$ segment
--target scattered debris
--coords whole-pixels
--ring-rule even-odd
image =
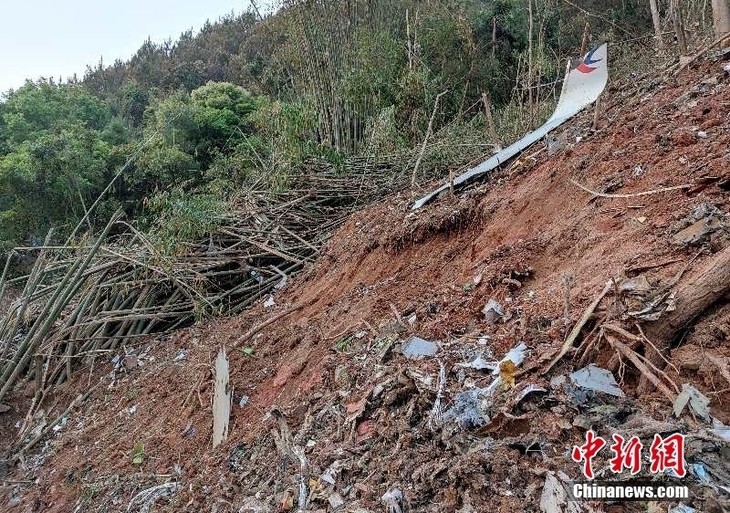
[[[713,428],[709,431],[716,436],[729,443],[730,443],[730,426],[725,425],[717,419],[713,419]]]
[[[443,414],[443,421],[455,421],[458,426],[462,429],[467,430],[485,425],[490,419],[488,410],[489,404],[489,391],[485,388],[476,388],[460,392],[455,395],[452,406]]]
[[[482,353],[481,353],[470,362],[455,364],[459,367],[470,368],[477,370],[493,370],[496,368],[496,364],[487,362],[484,358]]]
[[[680,504],[669,509],[668,513],[696,513],[697,510],[689,506]]]
[[[500,369],[503,364],[510,362],[518,367],[522,365],[526,357],[527,349],[527,345],[523,342],[519,342],[518,344],[508,351],[506,355],[494,366],[493,375],[497,375],[500,374]]]
[[[381,498],[381,501],[385,503],[387,509],[387,513],[404,513],[403,504],[403,494],[400,489],[394,488],[385,493]]]
[[[707,241],[710,235],[719,230],[725,227],[724,223],[718,218],[710,216],[697,221],[688,227],[675,234],[673,238],[674,242],[679,245],[696,246],[700,245]]]
[[[135,507],[139,513],[149,513],[155,502],[160,498],[170,496],[176,492],[178,486],[176,482],[170,482],[146,489],[138,493],[130,502],[127,508],[127,512],[132,512]]]
[[[609,371],[596,366],[592,364],[570,374],[570,379],[576,386],[593,391],[600,392],[617,397],[622,397],[625,395],[618,385],[612,373]]]
[[[540,498],[540,510],[544,513],[563,513],[564,511],[572,513],[580,511],[580,507],[574,502],[568,502],[568,495],[563,485],[553,472],[547,472],[542,492]]]
[[[501,320],[505,319],[505,313],[502,305],[495,300],[494,299],[490,299],[482,310],[486,322],[494,324]]]
[[[514,402],[515,406],[524,400],[528,395],[532,394],[543,393],[548,393],[547,389],[538,386],[533,384],[530,384],[519,392],[519,394],[515,397]]]
[[[341,495],[338,493],[333,493],[328,496],[328,502],[333,511],[338,511],[344,506],[345,502]]]
[[[709,406],[710,400],[692,385],[686,383],[682,385],[682,390],[675,400],[673,407],[674,416],[679,417],[684,409],[689,404],[691,411],[698,416],[707,422],[711,422],[710,410]]]
[[[433,356],[438,353],[439,348],[436,343],[416,336],[412,336],[403,344],[402,353],[405,357],[413,359],[421,358],[427,356]]]
[[[341,464],[339,460],[335,460],[320,476],[320,480],[325,483],[332,486],[336,484],[337,477],[341,471]]]
[[[212,443],[214,448],[227,439],[232,397],[232,392],[229,388],[229,363],[224,349],[220,349],[215,362],[215,386],[213,404],[213,428]]]
[[[691,212],[674,226],[674,231],[673,242],[678,245],[694,246],[698,246],[708,241],[711,235],[716,232],[726,228],[725,219],[725,213],[714,205],[707,203],[702,203],[693,208]]]

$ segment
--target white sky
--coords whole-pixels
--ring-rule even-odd
[[[4,0],[0,0],[0,95],[8,89],[21,87],[27,78],[34,79],[41,77],[66,78],[76,73],[82,78],[87,65],[96,65],[102,56],[106,65],[110,65],[118,58],[129,59],[149,36],[155,42],[161,42],[169,38],[176,39],[184,31],[191,28],[197,31],[207,19],[213,21],[231,12],[240,13],[248,8],[248,0]]]

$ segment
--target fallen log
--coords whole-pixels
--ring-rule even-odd
[[[646,355],[649,361],[660,369],[664,367],[662,353],[665,357],[673,341],[692,325],[693,320],[702,314],[730,291],[730,246],[714,255],[702,264],[694,269],[681,280],[675,289],[675,309],[662,315],[660,319],[646,324],[644,330],[646,337],[653,342],[656,349],[646,346]],[[642,379],[639,388],[639,392],[647,392],[654,388],[648,380]]]

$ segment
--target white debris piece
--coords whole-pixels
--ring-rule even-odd
[[[682,385],[682,391],[677,397],[673,406],[674,416],[679,417],[688,403],[691,410],[698,416],[709,423],[711,419],[709,406],[710,400],[692,385],[686,383]]]
[[[438,352],[439,348],[436,343],[416,336],[411,336],[404,344],[402,350],[402,354],[408,358],[415,359],[427,356],[433,356]]]
[[[229,387],[229,363],[224,348],[219,351],[215,364],[215,387],[213,405],[213,429],[212,442],[214,448],[227,439],[231,407],[232,395],[232,391]]]
[[[390,490],[383,495],[381,499],[385,504],[387,509],[387,513],[403,513],[402,505],[403,501],[403,495],[400,489],[395,488]]]
[[[624,393],[619,387],[612,373],[607,370],[591,364],[570,374],[570,379],[576,386],[587,389],[608,394],[617,397],[623,397]]]
[[[505,315],[502,305],[494,299],[490,299],[487,303],[482,310],[486,321],[490,323],[497,323],[500,319],[504,319]]]

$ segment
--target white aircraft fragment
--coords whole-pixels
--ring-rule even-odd
[[[596,101],[604,89],[608,79],[607,52],[607,43],[589,52],[575,65],[568,63],[559,101],[553,114],[545,124],[511,145],[495,154],[480,164],[453,179],[453,187],[464,184],[490,171],[525,149],[574,116],[586,107]],[[420,208],[444,191],[449,189],[451,184],[447,183],[414,203],[412,210]]]

